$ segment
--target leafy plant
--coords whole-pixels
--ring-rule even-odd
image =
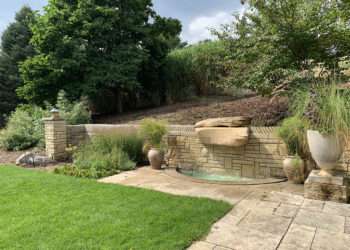
[[[348,22],[350,16],[349,7],[349,1],[334,1],[314,0],[310,1],[298,0],[248,0],[244,1],[247,5],[243,14],[236,14],[232,24],[224,26],[217,34],[221,40],[225,42],[228,51],[227,56],[231,61],[231,84],[246,87],[263,94],[270,94],[274,88],[294,77],[300,72],[306,70],[311,71],[317,68],[320,73],[327,71],[339,73],[341,69],[341,63],[349,54],[350,32]]]
[[[94,145],[86,145],[85,147],[83,146],[74,156],[73,169],[76,168],[76,169],[86,174],[80,177],[102,178],[101,177],[109,176],[120,173],[122,171],[134,169],[136,167],[136,163],[131,161],[126,152],[125,152],[120,148],[111,148],[108,153],[100,151],[96,151]],[[88,176],[85,175],[88,174]]]
[[[306,140],[305,136],[306,132],[306,126],[304,121],[297,116],[293,116],[284,120],[281,125],[278,129],[278,134],[280,138],[284,141],[287,147],[288,153],[290,155],[301,155],[301,156],[305,155],[306,147]]]
[[[111,136],[98,136],[94,138],[89,142],[76,149],[73,153],[73,164],[64,166],[63,168],[59,168],[56,173],[80,177],[93,178],[99,178],[116,174],[122,171],[130,170],[135,168],[137,163],[143,161],[142,147],[143,143],[142,139],[141,139],[135,135],[122,136],[124,135],[115,135]]]
[[[35,146],[44,146],[44,125],[42,119],[48,116],[48,112],[39,107],[35,106],[26,105],[22,105],[17,108],[15,112],[13,112],[9,118],[8,122],[5,129],[1,131],[0,136],[0,147],[1,147],[7,150],[23,150]]]
[[[0,147],[1,147],[7,150],[24,150],[36,146],[43,147],[45,143],[44,138],[44,127],[43,118],[50,116],[49,110],[51,110],[53,106],[48,104],[45,109],[34,105],[20,105],[11,115],[4,130],[0,134]],[[79,102],[70,102],[66,97],[63,91],[59,94],[56,106],[60,109],[60,113],[63,119],[70,125],[90,123],[91,121],[91,113],[89,112],[87,102],[83,100]]]
[[[154,119],[145,119],[141,122],[140,127],[139,134],[146,142],[146,144],[148,144],[152,147],[158,148],[162,148],[162,140],[164,136],[168,131],[167,125],[166,122],[162,121],[158,121]]]
[[[56,107],[59,109],[61,117],[70,125],[87,124],[91,122],[91,112],[89,111],[88,102],[86,99],[82,99],[81,101],[77,102],[72,102],[67,98],[66,93],[66,92],[62,90],[58,93]]]
[[[292,165],[296,168],[300,168],[301,164],[302,166],[303,160],[299,157],[301,156],[296,155],[292,160]]]

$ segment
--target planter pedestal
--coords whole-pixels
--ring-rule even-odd
[[[328,176],[320,175],[320,170],[313,170],[310,174],[305,183],[304,189],[304,194],[305,198],[319,200],[332,201],[342,203],[350,203],[350,179],[342,174],[335,174],[332,176]]]

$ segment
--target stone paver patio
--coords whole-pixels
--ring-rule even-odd
[[[232,249],[239,250],[262,250],[275,249],[288,250],[292,249],[301,250],[305,249],[320,250],[350,250],[350,205],[304,199],[302,195],[304,186],[283,183],[253,186],[230,186],[200,183],[196,183],[180,178],[174,178],[163,171],[155,171],[148,168],[142,168],[138,170],[103,179],[102,182],[135,186],[153,189],[174,194],[205,197],[224,200],[235,205],[233,209],[224,217],[212,226],[210,233],[202,240],[193,244],[189,250],[228,250]]]

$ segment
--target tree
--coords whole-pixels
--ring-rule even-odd
[[[16,89],[23,84],[19,72],[19,64],[35,53],[33,48],[29,42],[32,36],[29,26],[34,21],[34,13],[29,7],[25,6],[15,15],[15,22],[11,23],[4,32],[1,39],[0,62],[0,114],[2,114],[0,118],[0,126],[4,121],[2,115],[7,114],[15,109],[19,101],[16,94]]]
[[[109,90],[120,96],[122,92],[131,92],[141,88],[140,77],[143,67],[158,68],[150,62],[163,57],[154,57],[152,49],[163,44],[155,41],[163,36],[166,41],[171,40],[179,34],[179,28],[174,33],[172,27],[176,21],[160,18],[153,9],[151,0],[106,0],[102,1],[92,0],[51,0],[45,10],[44,14],[37,17],[37,21],[33,27],[33,44],[40,54],[28,60],[22,65],[21,70],[25,84],[17,92],[28,101],[40,104],[46,101],[53,103],[60,89],[64,90],[70,98],[76,99],[83,95],[93,97],[101,90]],[[165,25],[158,31],[160,25]]]
[[[182,29],[182,26],[179,20],[170,18],[164,18],[159,16],[155,16],[153,25],[152,23],[149,28],[144,44],[149,56],[142,66],[142,70],[140,72],[139,77],[141,84],[141,94],[151,101],[151,104],[157,105],[166,100],[166,86],[161,76],[162,68],[165,63],[167,56],[171,50],[179,46],[181,42],[179,35]]]
[[[242,16],[236,15],[233,23],[217,33],[221,39],[225,41],[230,52],[230,58],[233,75],[231,83],[250,88],[264,94],[269,94],[274,87],[292,78],[299,72],[307,70],[312,70],[317,67],[323,71],[341,72],[341,62],[349,56],[350,48],[350,30],[349,23],[350,17],[349,2],[344,0],[312,0],[308,1],[300,0],[250,0],[245,1],[248,5],[247,11]]]

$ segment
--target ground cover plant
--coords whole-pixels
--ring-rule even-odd
[[[57,173],[79,177],[94,178],[99,178],[114,175],[124,171],[135,169],[137,163],[143,162],[143,154],[142,150],[143,144],[143,140],[136,135],[104,135],[102,136],[97,136],[79,147],[73,153],[73,163],[57,169],[54,171]]]
[[[0,131],[0,148],[12,151],[24,150],[33,147],[37,146],[42,148],[45,144],[44,139],[44,123],[43,118],[46,118],[50,116],[50,110],[54,107],[47,103],[45,109],[36,105],[27,105],[19,105],[14,112],[9,117],[5,128]],[[57,98],[57,102],[55,106],[60,110],[60,114],[67,124],[73,125],[90,123],[91,119],[91,114],[88,109],[88,105],[85,100],[77,101],[70,101],[66,96],[65,91],[60,91]]]
[[[205,199],[182,197],[147,190],[108,184],[101,184],[91,180],[62,176],[22,169],[11,166],[0,166],[0,181],[1,185],[0,194],[0,249],[128,249],[168,249],[184,249],[190,245],[192,241],[199,239],[207,233],[212,223],[224,215],[231,207],[227,203]]]

